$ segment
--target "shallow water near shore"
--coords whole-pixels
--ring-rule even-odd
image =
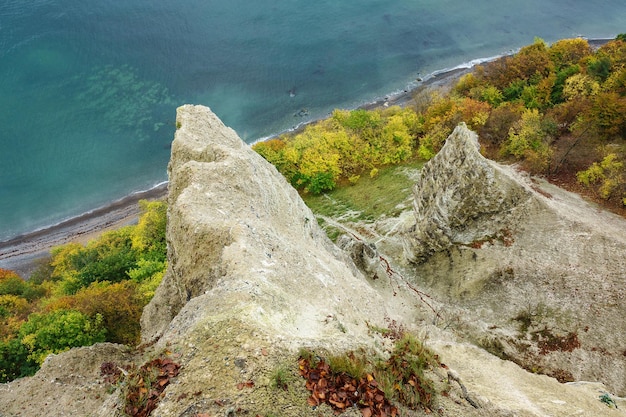
[[[626,29],[626,2],[611,0],[596,4],[586,1],[477,1],[470,4],[456,0],[441,2],[420,0],[382,1],[378,0],[309,2],[303,1],[182,0],[127,1],[103,0],[7,0],[0,4],[0,237],[0,241],[75,216],[164,181],[175,124],[175,108],[185,103],[206,104],[248,143],[326,115],[334,108],[352,108],[415,84],[416,78],[475,59],[505,54],[540,37],[549,42],[580,34],[590,37],[612,37]]]

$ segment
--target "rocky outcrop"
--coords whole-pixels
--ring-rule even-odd
[[[318,341],[324,334],[321,323],[329,316],[346,321],[345,326],[353,327],[351,317],[364,315],[363,306],[347,295],[357,291],[361,297],[376,300],[379,296],[370,288],[344,254],[330,242],[318,225],[314,216],[295,191],[276,170],[244,143],[233,130],[226,127],[208,108],[200,106],[183,106],[177,110],[179,127],[172,148],[172,157],[169,168],[168,228],[168,270],[155,296],[144,312],[142,319],[142,338],[147,342],[167,334],[171,322],[187,305],[201,303],[195,298],[202,298],[211,309],[223,310],[231,300],[241,308],[239,318],[253,323],[260,320],[274,332],[296,339],[299,334],[306,338],[313,334]],[[375,313],[381,317],[385,315],[382,305]],[[201,310],[196,315],[205,316],[207,311]],[[333,339],[339,335],[329,332]]]
[[[179,376],[177,390],[187,392],[200,390],[229,398],[240,395],[235,388],[245,375],[252,379],[273,361],[303,346],[313,346],[332,350],[353,349],[369,342],[365,317],[381,324],[388,314],[382,296],[371,287],[347,256],[331,243],[318,225],[315,217],[296,192],[273,167],[241,141],[234,131],[226,127],[208,108],[200,106],[184,106],[178,109],[177,120],[179,127],[172,148],[172,158],[169,165],[170,187],[168,202],[168,269],[161,285],[142,316],[142,337],[146,343],[156,340],[156,349],[175,347],[184,353],[183,368],[188,370]],[[159,409],[164,415],[179,415],[190,402],[164,401]],[[250,401],[269,401],[252,396],[244,401],[249,410]],[[271,352],[271,360],[264,358],[260,351]]]
[[[416,221],[406,238],[407,245],[406,254],[409,260],[416,263],[424,262],[434,253],[444,251],[454,245],[472,245],[504,235],[518,212],[532,200],[532,195],[527,188],[512,177],[509,172],[483,157],[479,151],[478,137],[462,123],[454,131],[447,140],[440,152],[422,169],[420,179],[415,188],[414,210]]]
[[[455,319],[455,313],[476,314],[475,327],[496,321],[488,315],[506,302],[512,305],[526,302],[511,298],[528,290],[503,263],[467,243],[480,238],[483,250],[515,250],[524,256],[522,225],[496,210],[499,204],[521,219],[540,206],[530,190],[497,193],[496,184],[503,183],[506,176],[487,172],[475,175],[493,186],[496,197],[468,203],[455,194],[446,198],[424,195],[424,200],[437,202],[438,227],[411,239],[407,247],[417,249],[432,236],[446,236],[440,243],[431,242],[408,269],[379,252],[398,243],[374,245],[355,235],[339,240],[344,252],[327,239],[310,210],[274,168],[252,151],[205,106],[184,106],[178,109],[176,136],[172,147],[168,205],[168,271],[142,317],[142,346],[132,355],[120,345],[98,345],[51,356],[38,375],[0,386],[0,416],[23,416],[44,413],[48,416],[82,415],[122,416],[124,385],[112,393],[107,391],[97,365],[105,361],[142,363],[164,353],[180,365],[180,373],[171,381],[151,415],[165,417],[271,415],[294,416],[333,416],[330,407],[309,407],[303,381],[297,375],[297,350],[303,346],[321,353],[336,353],[365,348],[384,352],[389,343],[376,330],[392,325],[422,335],[449,368],[432,370],[433,377],[441,389],[450,381],[449,395],[438,398],[436,414],[444,416],[515,416],[623,415],[620,410],[610,409],[598,400],[602,384],[561,385],[553,378],[533,374],[457,338],[455,332],[471,336],[468,323]],[[472,300],[484,303],[473,313],[464,291],[473,281],[479,289]],[[481,219],[480,210],[461,218],[451,207],[481,207],[491,214]],[[421,292],[418,283],[439,290],[443,301],[448,295],[454,302],[447,304]],[[286,392],[275,385],[276,371],[287,372],[291,382]],[[510,245],[489,237],[505,226],[511,227]],[[488,217],[500,219],[487,233],[463,230],[463,224],[490,228]],[[504,274],[484,281],[482,273],[497,264]],[[488,306],[486,299],[492,286],[504,287]],[[455,193],[476,191],[468,185]],[[361,415],[357,410],[348,410],[346,416]],[[468,281],[455,281],[466,271]],[[59,407],[52,399],[56,396],[63,401]],[[460,297],[460,308],[451,310]],[[451,263],[442,270],[435,269],[447,262]],[[430,267],[432,275],[420,275]],[[609,251],[609,243],[598,250]],[[499,323],[508,324],[503,314]],[[458,148],[449,154],[460,155]],[[475,409],[466,398],[472,397]]]
[[[415,220],[404,234],[405,258],[412,262],[411,272],[413,279],[443,303],[450,323],[454,323],[466,337],[501,357],[512,360],[531,370],[552,375],[562,380],[600,380],[622,394],[626,394],[626,298],[626,220],[588,204],[579,197],[539,180],[532,180],[519,174],[513,167],[496,164],[480,155],[476,135],[461,124],[450,136],[440,153],[423,168],[421,177],[415,187]]]

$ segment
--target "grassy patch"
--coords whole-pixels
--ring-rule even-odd
[[[318,218],[318,223],[321,227],[326,233],[327,236],[334,242],[336,242],[338,237],[344,233],[344,230],[336,227],[328,223],[322,218]]]
[[[430,414],[436,390],[433,380],[426,375],[428,371],[441,366],[436,355],[412,335],[405,333],[395,344],[387,359],[375,354],[369,354],[364,351],[353,352],[322,358],[307,350],[301,350],[299,362],[300,374],[307,380],[306,388],[312,393],[307,402],[312,406],[317,406],[326,402],[338,413],[353,407],[359,408],[363,416],[398,415],[399,411],[398,406],[414,410],[421,409]]]
[[[280,365],[273,370],[270,376],[270,383],[272,388],[285,391],[289,390],[289,386],[293,384],[297,379],[296,375],[292,371],[287,365]]]
[[[359,221],[360,220],[374,220],[384,215],[395,217],[402,211],[397,206],[409,199],[414,182],[404,173],[408,169],[420,169],[423,165],[423,161],[414,161],[407,164],[380,168],[376,177],[372,178],[364,176],[354,185],[347,184],[339,186],[333,191],[319,195],[304,194],[303,198],[306,204],[317,214],[339,219]]]

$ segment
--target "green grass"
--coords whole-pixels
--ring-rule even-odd
[[[358,352],[349,352],[343,355],[328,356],[327,361],[331,369],[337,374],[344,373],[358,380],[365,377],[367,372],[371,372],[371,365],[368,358],[366,356],[364,351]]]
[[[319,195],[304,194],[302,198],[315,214],[330,217],[341,220],[354,221],[372,221],[384,215],[392,217],[396,216],[403,210],[398,208],[398,205],[404,202],[411,196],[411,192],[414,182],[403,172],[407,169],[420,169],[423,165],[424,161],[414,161],[407,164],[385,167],[380,169],[378,174],[374,179],[367,176],[362,176],[356,184],[339,186],[333,191]]]
[[[314,352],[304,348],[300,350],[300,358],[309,362],[311,369],[316,368],[320,361],[327,363],[331,373],[329,380],[334,381],[337,375],[345,374],[358,381],[367,378],[376,379],[376,385],[390,402],[402,405],[413,410],[421,408],[429,410],[437,393],[433,371],[441,366],[436,354],[428,348],[414,335],[405,333],[400,339],[396,340],[387,359],[378,353],[363,350],[346,352],[342,354],[332,355],[325,358],[318,357]]]
[[[293,384],[298,379],[286,365],[281,365],[274,369],[270,375],[271,387],[275,389],[287,391],[289,387],[289,385]]]

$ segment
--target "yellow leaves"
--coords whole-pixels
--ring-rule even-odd
[[[12,278],[19,278],[19,277],[14,271],[0,268],[0,281],[1,281]]]
[[[549,49],[549,54],[551,59],[558,69],[571,65],[576,64],[584,58],[592,53],[592,50],[587,41],[587,40],[580,38],[576,38],[572,39],[568,39],[560,40],[552,44]]]
[[[16,315],[22,314],[28,311],[29,307],[28,302],[25,298],[15,295],[9,294],[0,295],[0,307],[5,308],[10,311]]]
[[[577,173],[577,178],[579,182],[587,187],[592,189],[603,199],[608,199],[613,195],[615,191],[626,186],[626,177],[624,171],[624,163],[620,161],[615,153],[609,153],[602,161],[593,163],[588,169]],[[622,202],[625,196],[621,196]]]
[[[275,165],[280,172],[295,186],[306,191],[317,193],[334,188],[337,182],[355,183],[364,172],[372,171],[377,166],[404,161],[413,155],[416,133],[422,129],[422,118],[410,109],[395,107],[371,111],[360,109],[351,111],[343,110],[335,110],[330,118],[308,126],[302,132],[290,137],[282,137],[280,143],[255,144],[253,148]],[[276,149],[280,149],[280,158],[271,153]]]
[[[476,131],[486,123],[492,108],[490,104],[486,102],[477,100],[470,98],[464,98],[459,105],[459,109],[465,121],[469,128]]]
[[[589,76],[584,74],[574,74],[565,80],[565,83],[563,89],[563,96],[568,100],[580,99],[582,97],[588,97],[595,96],[600,91],[600,87],[599,83]]]
[[[528,109],[524,111],[520,120],[514,123],[509,132],[508,139],[503,148],[503,152],[514,156],[518,159],[526,161],[528,169],[532,172],[541,172],[548,167],[552,151],[549,145],[551,138],[549,134],[543,129],[542,124],[543,115],[536,109]]]
[[[36,342],[36,334],[35,336],[34,332],[23,337],[21,341],[24,346],[26,346],[29,350],[33,350],[35,346]]]
[[[141,211],[138,223],[131,231],[131,240],[133,248],[139,251],[146,251],[162,248],[165,252],[165,239],[166,217],[167,206],[165,202],[161,201],[151,201],[141,200],[139,204]]]
[[[77,243],[69,243],[62,246],[54,248],[51,251],[52,259],[51,264],[54,269],[51,275],[56,278],[63,278],[71,276],[72,274],[76,272],[72,262],[72,258],[80,253],[83,248],[83,246]]]

